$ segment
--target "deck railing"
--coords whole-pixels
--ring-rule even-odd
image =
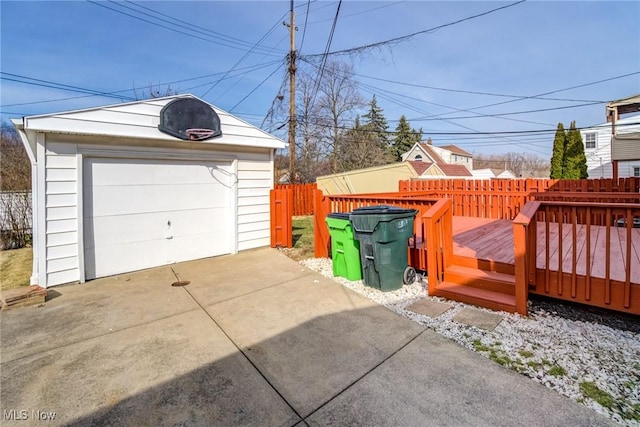
[[[422,217],[422,223],[421,234],[423,240],[427,236],[429,237],[426,241],[422,240],[423,244],[421,245],[420,256],[424,257],[426,252],[427,262],[422,265],[429,265],[428,273],[428,291],[429,295],[433,294],[438,285],[444,281],[444,274],[447,267],[451,264],[453,256],[453,239],[452,224],[453,218],[451,206],[451,201],[447,199],[439,199]]]
[[[529,203],[514,221],[514,237],[516,288],[539,294],[632,313],[640,315],[640,248],[633,246],[634,234],[636,242],[640,234],[640,203],[617,203],[606,201],[598,203],[589,201],[539,201]],[[584,195],[586,200],[594,195]]]
[[[431,192],[434,198],[449,198],[452,202],[453,215],[484,218],[513,220],[528,201],[533,200],[533,194],[544,195],[551,197],[555,194],[563,200],[572,200],[566,198],[573,194],[597,193],[602,194],[613,193],[617,194],[630,193],[637,195],[640,190],[640,178],[607,179],[561,180],[528,178],[524,179],[502,179],[480,180],[454,179],[419,179],[399,181],[399,191],[403,193],[418,192]]]

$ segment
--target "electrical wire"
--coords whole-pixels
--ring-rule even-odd
[[[315,88],[313,91],[313,96],[310,104],[312,108],[315,103],[316,98],[319,90],[328,57],[327,53],[329,52],[338,18],[342,1],[340,0],[334,17],[328,40],[325,49],[325,55],[321,59],[318,77],[316,81]]]
[[[522,0],[478,14],[474,15],[448,23],[402,36],[382,41],[361,46],[327,53],[310,55],[305,56],[308,58],[330,55],[343,55],[347,54],[358,53],[385,45],[398,43],[409,39],[421,34],[432,32],[447,27],[484,16],[492,13],[515,6],[526,1],[527,0]]]
[[[311,1],[309,0],[307,2],[307,6],[305,16],[305,20],[304,24],[302,37],[301,40],[300,47],[298,50],[299,52],[302,51],[305,39],[306,32],[307,28],[307,24],[309,15],[309,9]]]
[[[117,99],[132,100],[136,99],[132,97],[117,95],[120,94],[135,91],[137,88],[105,92],[88,89],[86,91],[76,90],[76,92],[84,93],[88,93],[87,95],[29,102],[8,104],[1,105],[0,108],[57,102],[91,97],[96,96],[103,96]],[[236,71],[247,70],[240,73],[229,76],[226,78],[232,78],[243,75],[268,67],[277,63],[281,63],[281,59],[262,64],[243,67],[236,69]],[[224,72],[214,73],[201,76],[161,83],[157,84],[160,86],[169,86],[173,84],[181,83],[205,78],[227,73],[225,70]],[[71,86],[60,83],[44,81],[57,86],[46,86],[62,90],[68,90],[64,86]],[[210,81],[199,85],[184,89],[183,92],[188,92],[189,90],[212,84]],[[11,74],[19,78],[37,81],[42,80],[15,74]],[[26,81],[12,80],[24,84],[32,84]],[[0,72],[3,74],[10,74],[12,73]]]
[[[156,26],[181,34],[204,41],[226,47],[239,50],[247,51],[246,48],[219,41],[189,33],[178,29],[174,28],[155,22],[149,20],[108,6],[96,1],[90,0],[85,0],[89,3],[112,11],[150,24]],[[272,56],[278,56],[277,54]]]
[[[232,67],[223,77],[224,78],[227,74],[235,69],[257,46],[259,46],[262,41],[269,36],[280,23],[280,21],[287,15],[283,15],[282,17],[278,19],[276,23],[253,45],[251,49],[244,54]],[[216,87],[219,81],[214,83],[211,87],[202,94],[202,97],[206,96],[212,89]],[[268,56],[265,53],[264,56]]]
[[[170,19],[183,25],[180,26],[188,25],[189,29],[193,28],[197,28],[202,30],[208,33],[213,34],[230,42],[234,42],[250,47],[254,44],[244,40],[223,34],[207,28],[197,25],[192,22],[187,21],[179,19],[173,16],[162,13],[158,11],[129,0],[124,0],[124,2],[135,5],[136,7],[144,9],[153,13]]]
[[[270,74],[245,96],[232,107],[228,110],[230,113],[234,111],[235,108],[244,101],[260,87],[279,70],[285,65],[283,64],[279,66]]]
[[[374,77],[357,73],[354,73],[356,76],[374,80],[406,86],[449,92],[459,93],[488,96],[516,98],[523,99],[523,98],[555,101],[576,102],[598,102],[603,103],[607,101],[597,100],[568,99],[562,98],[547,98],[539,96],[530,96],[528,97],[520,95],[501,94],[497,93],[475,91],[456,89],[439,87],[409,83]]]

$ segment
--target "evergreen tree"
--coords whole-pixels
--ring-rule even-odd
[[[562,123],[559,123],[555,136],[551,164],[550,177],[554,179],[583,179],[588,177],[586,156],[584,150],[584,145],[579,131],[577,130],[575,121],[572,120],[569,131],[565,131]]]
[[[374,135],[375,139],[379,142],[380,146],[386,149],[389,147],[388,124],[386,119],[383,113],[383,109],[377,105],[377,100],[375,95],[374,95],[369,105],[369,111],[362,116],[366,120],[363,127]]]
[[[567,134],[565,154],[565,167],[564,178],[569,179],[583,179],[588,178],[586,154],[585,156],[584,146],[580,132],[576,127],[575,121],[571,121],[570,128]]]
[[[405,116],[402,115],[395,130],[395,136],[392,145],[392,150],[397,162],[402,160],[401,156],[409,150],[415,143],[420,141],[422,132],[411,128],[409,123]]]
[[[550,178],[554,179],[558,179],[563,178],[564,172],[563,168],[565,160],[565,154],[566,136],[563,125],[562,123],[558,123],[553,146],[553,152],[551,160],[550,174]]]

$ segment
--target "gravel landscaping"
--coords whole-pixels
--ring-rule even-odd
[[[469,305],[434,297],[428,297],[426,278],[420,277],[413,285],[406,285],[397,291],[383,292],[364,286],[363,281],[349,281],[340,277],[333,277],[331,259],[313,258],[300,261],[304,266],[336,281],[358,293],[405,316],[506,367],[527,376],[608,417],[617,423],[628,426],[640,426],[640,318],[539,299],[530,301],[528,318],[499,311],[502,319],[494,329],[490,330],[468,325],[452,319]],[[406,307],[424,298],[446,303],[452,307],[435,318],[409,311]],[[497,312],[478,308],[489,313]]]

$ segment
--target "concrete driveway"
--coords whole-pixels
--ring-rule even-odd
[[[293,426],[298,425],[523,425],[609,425],[608,420],[533,381],[500,366],[340,286],[269,248],[222,257],[185,263],[51,289],[51,299],[43,306],[16,309],[1,313],[1,395],[2,425],[221,425]],[[172,287],[176,272],[180,279],[192,281],[187,287]]]

